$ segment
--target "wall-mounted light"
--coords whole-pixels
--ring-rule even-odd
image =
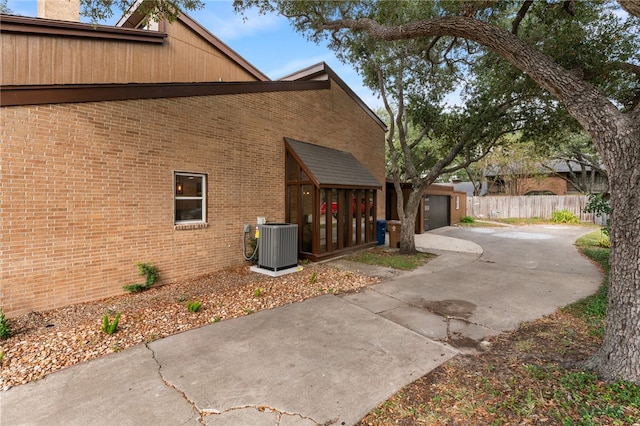
[[[183,186],[182,182],[178,180],[176,183],[176,194],[183,194]]]

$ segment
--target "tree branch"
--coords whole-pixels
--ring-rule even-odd
[[[496,26],[473,18],[460,16],[453,16],[416,21],[400,26],[386,26],[367,18],[340,20],[322,23],[315,28],[319,31],[348,28],[354,31],[366,31],[373,37],[389,41],[410,39],[419,37],[450,36],[463,38],[474,41],[496,52],[517,68],[524,72],[540,86],[545,89],[562,102],[573,117],[593,136],[601,133],[603,123],[610,123],[612,117],[621,118],[622,114],[612,102],[589,83],[581,79],[526,43],[515,35]],[[610,148],[603,146],[602,151]]]
[[[513,22],[512,23],[512,34],[517,35],[519,26],[520,23],[525,16],[530,7],[533,3],[533,0],[528,0],[523,3],[516,16]]]

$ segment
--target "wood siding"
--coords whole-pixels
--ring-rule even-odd
[[[41,33],[36,36],[32,33],[4,29],[0,34],[0,48],[3,57],[0,67],[0,85],[92,84],[111,83],[198,82],[234,81],[257,81],[261,79],[209,42],[181,20],[177,20],[172,24],[164,26],[168,37],[161,43],[108,38],[108,32],[100,33],[98,28],[93,36],[87,29],[84,35],[64,35],[64,29],[57,29],[52,33]],[[79,28],[87,24],[74,24]]]

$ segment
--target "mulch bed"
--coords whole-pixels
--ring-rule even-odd
[[[135,345],[151,341],[207,324],[305,300],[322,294],[352,292],[380,280],[358,273],[339,270],[326,264],[308,264],[301,271],[275,278],[249,271],[248,266],[225,270],[193,279],[151,288],[141,293],[132,293],[93,302],[77,304],[45,312],[36,312],[9,319],[13,334],[9,339],[0,341],[0,389],[5,390],[10,387],[34,381],[63,368]],[[117,312],[121,314],[117,331],[110,335],[101,331],[104,314],[112,320]],[[191,301],[203,302],[198,312],[188,312],[187,303]]]

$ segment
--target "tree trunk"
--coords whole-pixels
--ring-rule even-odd
[[[418,253],[415,244],[415,224],[417,215],[420,207],[420,203],[424,192],[424,185],[419,185],[412,188],[405,206],[404,207],[404,214],[401,218],[402,223],[400,241],[400,253],[412,255]]]
[[[631,135],[597,144],[613,148],[600,154],[604,157],[609,175],[611,215],[611,229],[610,282],[604,341],[602,347],[586,364],[604,378],[611,381],[623,379],[640,385],[640,168],[640,125],[636,124]]]
[[[372,36],[390,41],[433,36],[454,36],[475,41],[491,49],[532,78],[539,86],[547,90],[564,104],[571,116],[575,118],[591,136],[608,170],[611,196],[611,264],[609,298],[605,335],[602,349],[590,360],[589,365],[604,377],[612,380],[621,379],[640,384],[640,104],[636,104],[631,111],[623,113],[599,90],[512,34],[490,23],[480,21],[470,17],[457,16],[420,20],[396,27],[386,27],[371,19],[339,20],[320,25],[326,30],[348,28],[368,31]],[[632,0],[619,0],[620,4],[633,16],[640,16],[640,3]]]

